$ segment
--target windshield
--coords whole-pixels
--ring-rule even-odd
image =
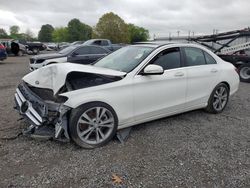
[[[59,51],[58,53],[63,54],[68,54],[69,53],[77,47],[78,46],[69,46]]]
[[[154,48],[150,47],[140,46],[129,46],[120,49],[101,59],[101,60],[94,64],[94,66],[100,67],[107,68],[124,72],[128,72],[127,73],[131,71],[140,64],[142,60],[143,60],[152,52]]]
[[[86,41],[82,44],[88,45],[92,44],[92,42],[96,41],[92,39],[91,39]]]

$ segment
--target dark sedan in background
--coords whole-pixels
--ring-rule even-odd
[[[45,54],[34,56],[30,58],[30,70],[34,70],[50,64],[57,63],[62,63],[67,62],[83,64],[90,64],[105,56],[110,53],[111,53],[111,51],[105,48],[99,46],[85,45],[81,45],[79,46],[70,46],[62,50],[57,53],[49,54]]]

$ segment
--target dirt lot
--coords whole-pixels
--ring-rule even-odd
[[[201,110],[191,112],[172,117],[159,120],[134,127],[128,140],[125,144],[121,144],[115,139],[106,146],[95,150],[84,150],[71,143],[61,143],[53,141],[38,141],[22,136],[17,136],[26,123],[18,120],[19,116],[13,109],[13,97],[16,86],[20,80],[28,72],[28,57],[11,57],[0,63],[0,161],[0,187],[116,187],[240,187],[250,187],[250,84],[241,83],[238,93],[232,97],[226,109],[222,114],[216,115],[208,114]],[[122,177],[122,183],[118,185],[112,184],[112,173]]]

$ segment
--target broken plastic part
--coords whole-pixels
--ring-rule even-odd
[[[130,132],[132,128],[133,127],[127,127],[129,128],[125,128],[117,131],[116,135],[118,139],[122,144],[127,141],[128,138],[130,134]]]

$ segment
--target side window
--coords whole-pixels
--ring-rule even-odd
[[[165,50],[158,54],[155,60],[153,60],[152,64],[163,66],[161,67],[165,70],[171,69],[178,68],[182,65],[181,64],[180,52],[179,48],[173,48]]]
[[[101,42],[101,40],[97,40],[93,42],[93,45],[101,45],[102,40]]]
[[[108,41],[104,40],[103,40],[101,45],[104,46],[108,46]]]
[[[82,47],[78,49],[73,53],[77,55],[82,55],[89,54],[90,53],[89,48],[85,47]]]
[[[206,52],[204,50],[204,53],[207,65],[208,64],[217,64],[216,60],[210,55]]]
[[[201,49],[190,47],[185,47],[184,49],[186,56],[186,66],[193,66],[202,65],[206,64],[206,63],[203,52]]]
[[[100,47],[90,47],[90,54],[107,54],[107,52],[103,49]]]

